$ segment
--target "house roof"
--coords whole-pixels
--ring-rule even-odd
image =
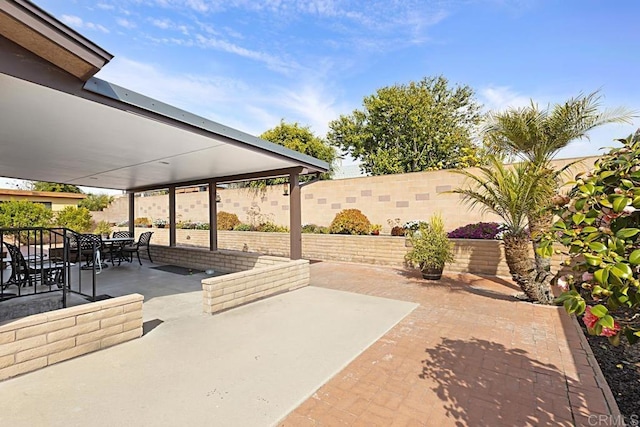
[[[24,190],[10,189],[6,189],[0,188],[0,196],[19,197],[41,197],[54,198],[77,199],[83,199],[87,197],[87,194],[75,193],[59,192],[37,191]]]
[[[320,173],[328,170],[328,164],[315,158],[288,149],[91,76],[94,69],[98,69],[111,59],[110,55],[31,3],[24,1],[10,2],[0,0],[0,140],[0,171],[6,177],[133,191],[141,191],[176,185],[189,185],[211,181],[226,182],[263,177],[284,176],[293,173]],[[39,35],[37,43],[25,43],[15,29],[26,28]],[[82,66],[74,67],[68,59],[70,53]],[[4,26],[3,21],[12,20],[21,25]],[[71,45],[61,50],[61,42]]]

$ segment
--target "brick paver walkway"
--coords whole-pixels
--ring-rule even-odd
[[[534,305],[516,301],[512,297],[519,289],[509,280],[468,275],[448,275],[439,282],[427,282],[415,275],[399,269],[352,264],[324,262],[312,265],[312,285],[419,303],[420,306],[280,422],[281,426],[336,426],[343,425],[366,426],[454,426],[594,425],[595,415],[612,413],[603,396],[608,390],[589,363],[587,353],[574,322],[560,308]]]

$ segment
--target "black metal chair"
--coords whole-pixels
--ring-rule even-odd
[[[103,245],[101,236],[96,234],[78,234],[76,237],[77,241],[78,259],[80,263],[84,257],[85,264],[81,269],[92,269],[95,265],[100,269],[102,268],[101,251]]]
[[[113,266],[116,258],[118,261],[118,265],[120,265],[121,261],[126,258],[123,252],[123,248],[127,245],[128,242],[121,242],[117,243],[112,241],[108,247],[110,259]],[[126,231],[114,231],[112,237],[113,238],[130,238],[133,243],[134,236],[132,232]]]
[[[140,265],[142,265],[139,252],[140,252],[140,248],[146,247],[148,256],[150,262],[153,263],[150,253],[150,248],[149,244],[153,232],[143,232],[140,236],[137,242],[132,245],[127,245],[122,248],[122,253],[128,257],[129,262],[133,262],[133,254],[136,254]]]
[[[50,287],[54,285],[62,288],[64,263],[48,260],[38,259],[31,262],[27,261],[17,246],[4,242],[10,256],[11,275],[7,281],[3,282],[3,289],[13,285],[18,287],[18,295],[20,295],[20,288],[24,286],[32,286],[36,284],[42,284]]]

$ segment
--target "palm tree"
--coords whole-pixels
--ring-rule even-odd
[[[541,189],[546,189],[544,182],[544,176],[532,162],[523,162],[506,167],[498,157],[490,155],[487,159],[487,164],[477,168],[479,173],[475,174],[468,170],[457,170],[452,172],[466,176],[471,182],[451,192],[463,195],[464,202],[468,204],[470,208],[479,207],[484,211],[488,211],[496,214],[502,218],[506,226],[506,232],[503,238],[506,260],[513,278],[530,300],[548,303],[552,300],[548,287],[537,287],[529,278],[534,267],[529,257],[530,251],[530,240],[527,230],[527,217],[538,208],[545,193]]]
[[[537,210],[533,210],[528,213],[528,220],[534,248],[538,246],[540,233],[548,229],[552,221],[552,217],[548,209],[548,202],[558,190],[558,180],[559,172],[553,170],[550,161],[558,152],[572,141],[590,137],[588,133],[595,128],[609,123],[630,123],[634,113],[623,108],[600,111],[601,97],[598,91],[586,95],[582,95],[568,100],[564,103],[541,109],[532,101],[530,106],[517,109],[513,108],[503,112],[489,114],[488,122],[483,131],[485,138],[485,145],[488,151],[497,155],[515,156],[532,163],[545,178],[538,181],[547,192],[546,203],[542,203]],[[538,273],[548,272],[550,268],[550,260],[538,256],[536,251],[536,268]]]

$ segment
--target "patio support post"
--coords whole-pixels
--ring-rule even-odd
[[[133,237],[134,235],[135,237],[135,228],[134,230],[135,224],[134,225],[135,219],[135,193],[133,192],[129,192],[128,195],[128,225],[129,231]]]
[[[208,184],[209,184],[209,220],[210,227],[209,228],[209,233],[210,251],[217,251],[218,247],[217,236],[217,186],[215,180],[210,180]]]
[[[299,180],[299,172],[289,174],[290,196],[290,227],[290,259],[297,260],[302,258],[301,223],[301,198]]]
[[[170,186],[168,190],[169,194],[169,247],[176,247],[176,186]]]

